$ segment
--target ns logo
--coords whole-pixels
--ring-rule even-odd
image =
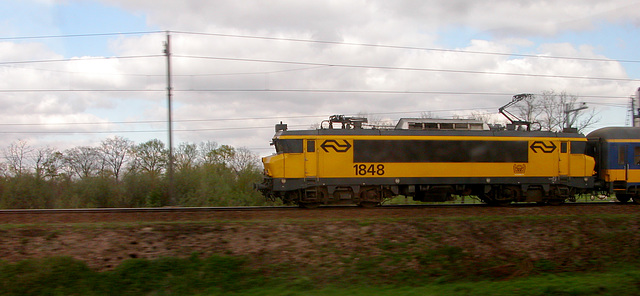
[[[513,170],[514,174],[519,175],[524,175],[526,171],[526,165],[524,164],[514,164],[513,166]]]
[[[349,151],[352,146],[347,140],[325,140],[320,146],[325,152],[329,152],[329,150],[332,150],[339,153],[343,153]]]

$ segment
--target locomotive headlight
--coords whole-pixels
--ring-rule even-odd
[[[286,179],[281,179],[281,183],[284,184],[286,183]]]
[[[396,178],[395,181],[396,184],[399,184],[400,183],[400,179],[398,178]]]

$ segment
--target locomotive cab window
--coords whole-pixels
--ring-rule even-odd
[[[634,164],[636,165],[640,165],[640,146],[636,146],[635,148],[634,146]]]
[[[278,154],[283,153],[302,153],[303,151],[303,143],[302,139],[277,139],[279,140],[274,140],[274,143],[276,147],[276,151]]]
[[[587,142],[581,142],[573,141],[575,142],[571,142],[570,149],[570,153],[573,154],[586,154],[587,144]]]

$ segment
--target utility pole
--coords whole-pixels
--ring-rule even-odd
[[[636,103],[640,103],[640,88],[638,88],[636,92],[636,94],[634,98],[632,98],[632,111],[631,109],[632,115],[632,127],[636,127],[640,126],[640,106],[637,106]]]
[[[631,125],[632,127],[636,127],[636,117],[637,119],[635,108],[635,102],[636,98],[632,97],[630,98],[631,104],[630,110],[631,116]]]
[[[170,205],[175,205],[174,190],[174,161],[173,152],[172,119],[172,88],[171,55],[170,33],[168,30],[166,33],[165,51],[164,52],[166,57],[167,65],[167,92],[168,126],[168,148],[169,152],[168,159],[168,195]]]

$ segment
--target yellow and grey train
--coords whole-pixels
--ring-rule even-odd
[[[418,201],[432,202],[453,200],[455,196],[473,195],[490,204],[507,204],[513,202],[532,202],[556,204],[575,199],[575,195],[588,193],[607,194],[614,193],[621,202],[632,200],[640,203],[640,128],[605,128],[590,133],[587,137],[577,133],[565,133],[511,130],[492,130],[480,122],[455,120],[437,122],[423,119],[401,119],[396,128],[361,128],[366,119],[334,115],[317,130],[288,130],[286,124],[277,124],[272,143],[276,149],[276,154],[262,158],[265,179],[257,187],[266,198],[307,207],[331,204],[357,204],[363,206],[379,206],[385,199],[398,195],[408,196]]]

